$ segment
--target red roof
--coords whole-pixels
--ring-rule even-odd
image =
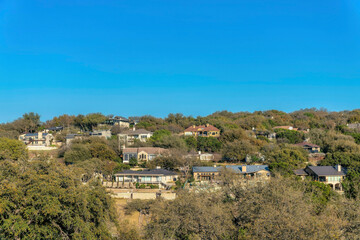
[[[185,128],[185,132],[190,132],[207,131],[220,131],[220,130],[212,125],[206,124],[208,125],[204,125],[194,126],[196,125],[191,126],[186,129]]]

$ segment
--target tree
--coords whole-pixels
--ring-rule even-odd
[[[209,137],[198,137],[197,139],[198,145],[198,149],[199,151],[208,152],[219,152],[221,148],[222,144],[221,143],[217,138]]]
[[[116,227],[117,223],[113,206],[110,197],[98,181],[89,182],[88,184],[83,184],[78,177],[68,167],[49,160],[38,162],[30,162],[23,165],[6,161],[0,163],[0,204],[1,208],[0,215],[0,239],[111,239],[110,226]],[[7,171],[10,167],[15,174],[9,175]]]
[[[252,144],[247,140],[236,140],[233,142],[229,142],[225,144],[224,144],[222,152],[223,154],[224,159],[225,159],[232,162],[236,162],[244,160],[247,155],[247,154],[251,154],[256,153],[258,149]]]
[[[221,195],[214,193],[196,193],[184,192],[179,194],[175,200],[171,201],[161,201],[154,204],[151,208],[151,221],[146,227],[146,238],[160,240],[165,239],[169,240],[176,239],[235,239],[236,234],[236,230],[232,222],[232,216],[230,210],[227,205],[221,203]]]
[[[0,160],[6,160],[4,159],[14,160],[27,159],[28,155],[28,153],[25,144],[17,140],[5,138],[0,138]]]
[[[307,154],[303,149],[296,147],[287,146],[283,146],[283,148],[275,148],[270,151],[265,153],[266,159],[266,160],[269,164],[269,168],[273,171],[278,171],[286,175],[292,175],[293,173],[292,171],[296,169],[305,167],[305,162],[307,162]]]

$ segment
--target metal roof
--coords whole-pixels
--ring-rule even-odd
[[[225,167],[234,171],[236,172],[234,173],[252,173],[257,172],[263,170],[270,171],[268,165],[226,165]],[[193,168],[193,172],[218,172],[224,167],[208,167],[194,166]],[[246,167],[246,171],[242,171],[242,166]]]
[[[346,175],[345,170],[346,172],[346,169],[342,169],[342,171],[337,171],[337,169],[335,167],[331,166],[310,166],[306,167],[308,168],[316,174],[316,175],[321,176],[342,176]],[[307,170],[306,168],[305,171]]]

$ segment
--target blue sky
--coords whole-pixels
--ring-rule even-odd
[[[187,115],[206,115],[218,110],[247,111],[274,109],[289,111],[310,107],[324,107],[330,110],[359,109],[360,93],[360,2],[355,0],[330,1],[326,0],[309,1],[267,0],[172,1],[166,0],[122,1],[62,0],[56,1],[0,0],[0,122],[10,121],[29,111],[38,112],[45,120],[64,113],[73,114],[96,112],[128,116],[151,114],[157,116],[165,116],[169,113],[181,112]]]

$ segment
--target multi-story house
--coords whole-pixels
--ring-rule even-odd
[[[184,135],[186,136],[205,137],[219,137],[220,135],[220,130],[212,125],[208,124],[204,125],[195,126],[197,125],[195,125],[191,126],[186,129],[185,128]]]
[[[124,148],[123,151],[123,163],[129,163],[130,159],[132,159],[133,158],[138,160],[139,161],[150,161],[157,157],[158,156],[168,151],[169,150],[161,148],[155,147],[140,147],[138,148]]]
[[[146,142],[153,134],[153,133],[144,129],[137,129],[136,131],[134,127],[132,130],[129,130],[122,133],[118,134],[119,141],[121,142],[123,146],[128,146],[133,144],[135,140],[138,140],[142,142]]]
[[[320,146],[318,146],[318,145],[306,142],[302,142],[302,143],[295,144],[296,146],[300,146],[301,147],[305,150],[310,153],[319,153],[320,151]]]
[[[270,171],[268,165],[225,165],[227,166],[211,167],[203,167],[193,166],[193,176],[196,181],[209,181],[216,180],[221,173],[222,169],[227,169],[240,176],[240,179],[253,180],[266,180],[270,178]]]
[[[48,146],[52,145],[54,138],[52,134],[43,132],[40,132],[36,133],[28,133],[20,135],[18,139],[23,142],[27,145],[36,146]]]
[[[342,191],[342,185],[341,183],[346,175],[347,170],[340,165],[335,165],[337,166],[308,166],[304,169],[299,169],[294,171],[295,175],[302,177],[304,179],[306,176],[310,176],[314,181],[318,181],[327,184],[331,186],[333,190]]]
[[[116,183],[119,183],[124,185],[128,183],[130,187],[137,183],[144,184],[157,184],[160,186],[164,187],[168,187],[175,184],[175,182],[179,177],[177,173],[163,169],[153,169],[151,170],[145,170],[139,171],[125,170],[121,172],[114,174]]]
[[[105,123],[109,125],[117,125],[121,127],[122,128],[128,128],[130,127],[130,123],[129,119],[128,119],[124,117],[119,116],[115,116],[115,117],[107,119]]]
[[[94,131],[89,133],[90,136],[94,136],[101,137],[106,139],[110,139],[111,137],[111,131],[109,130],[94,130]]]

